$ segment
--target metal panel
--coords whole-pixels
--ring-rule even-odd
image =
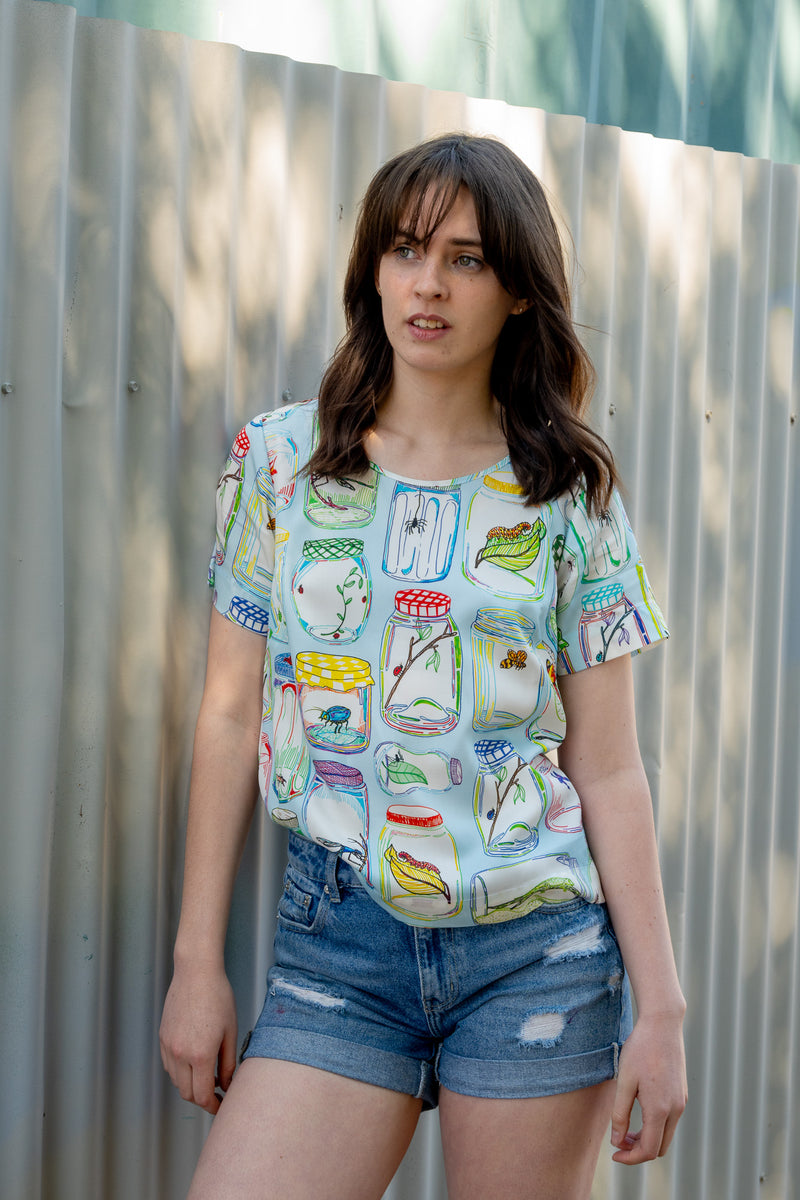
[[[800,5],[797,0],[489,0],[442,0],[425,11],[423,35],[409,19],[408,0],[294,0],[291,5],[255,4],[242,0],[64,0],[85,15],[122,18],[137,24],[237,44],[247,49],[332,65],[348,71],[373,72],[392,79],[586,117],[590,121],[789,162],[800,162]]]
[[[601,375],[594,412],[628,479],[629,507],[658,594],[666,600],[673,640],[636,665],[641,742],[654,796],[668,905],[687,999],[691,1106],[670,1156],[643,1170],[616,1169],[604,1156],[593,1195],[614,1200],[791,1200],[800,1177],[798,987],[800,641],[791,601],[800,587],[800,486],[797,468],[800,170],[508,106],[87,18],[38,0],[0,0],[0,383],[0,448],[2,867],[2,985],[7,1081],[2,1098],[0,1175],[7,1200],[163,1200],[184,1194],[208,1119],[181,1101],[161,1073],[155,1037],[177,914],[191,734],[202,682],[214,481],[233,432],[255,411],[310,394],[342,328],[337,298],[359,194],[380,160],[425,135],[453,126],[500,134],[543,176],[576,240],[578,313]],[[237,885],[228,951],[244,1029],[260,1007],[282,851],[280,836],[258,818]],[[435,1116],[426,1116],[388,1197],[445,1196]]]

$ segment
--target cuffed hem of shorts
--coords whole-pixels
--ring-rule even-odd
[[[314,1067],[342,1076],[422,1099],[424,1110],[436,1107],[438,1100],[438,1086],[433,1062],[412,1059],[368,1045],[342,1040],[327,1035],[283,1027],[255,1029],[242,1058],[258,1057],[279,1059]]]
[[[442,1050],[438,1063],[438,1077],[441,1085],[456,1093],[482,1098],[515,1099],[551,1096],[578,1090],[616,1078],[621,1045],[615,1043],[602,1049],[565,1057],[537,1059],[524,1062],[465,1058]]]

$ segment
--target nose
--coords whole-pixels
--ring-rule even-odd
[[[415,290],[420,297],[435,298],[443,296],[447,286],[442,265],[434,255],[426,254],[420,263],[415,284]]]

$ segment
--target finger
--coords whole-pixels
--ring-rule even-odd
[[[217,1083],[224,1093],[228,1090],[236,1067],[237,1049],[237,1031],[235,1027],[226,1032],[220,1050]]]
[[[659,1155],[662,1156],[666,1153],[672,1141],[679,1121],[685,1109],[686,1102],[684,1099],[683,1103],[671,1112],[665,1124]]]
[[[211,1115],[215,1115],[220,1106],[220,1100],[215,1091],[215,1080],[212,1066],[204,1064],[202,1067],[197,1067],[192,1070],[192,1102]]]
[[[612,1145],[620,1149],[624,1148],[626,1138],[628,1134],[635,1095],[634,1090],[626,1085],[621,1074],[618,1080],[614,1104],[612,1112],[611,1141]]]

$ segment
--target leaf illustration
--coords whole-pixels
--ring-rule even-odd
[[[426,661],[425,666],[426,669],[433,667],[434,672],[438,672],[441,661],[441,657],[439,653],[438,647],[436,647]]]
[[[417,860],[405,851],[398,853],[393,846],[389,845],[384,854],[389,864],[392,875],[401,888],[412,895],[429,895],[442,894],[449,902],[450,898],[449,886],[441,879],[440,872],[435,865]]]
[[[506,766],[502,766],[498,772],[496,772],[496,778],[500,783],[504,782],[507,777],[507,770]]]
[[[515,804],[525,799],[525,792],[523,787],[518,783],[517,783],[514,790],[512,802]]]
[[[416,639],[418,642],[422,642],[428,639],[431,635],[433,627],[432,625],[418,627],[416,631]]]
[[[409,784],[407,783],[426,785],[428,781],[426,776],[418,766],[408,762],[387,759],[384,763],[388,777],[392,781],[399,784]]]
[[[512,528],[497,526],[488,531],[485,546],[478,552],[475,562],[476,569],[484,560],[503,569],[519,572],[528,569],[540,553],[542,537],[546,531],[542,518],[537,518],[536,523],[522,522]]]

